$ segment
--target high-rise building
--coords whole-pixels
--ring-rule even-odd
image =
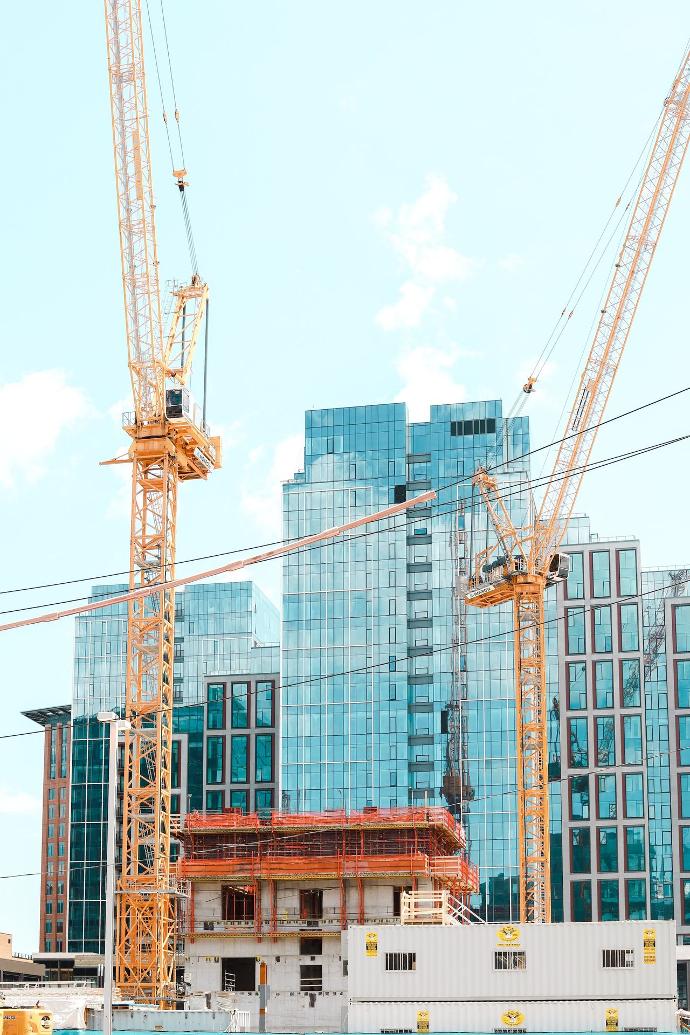
[[[176,594],[172,779],[173,787],[171,806],[182,814],[189,810],[217,809],[231,804],[264,805],[275,799],[275,725],[261,729],[278,686],[278,610],[251,581],[191,586]],[[100,709],[124,709],[127,626],[127,606],[121,603],[79,616],[76,622],[71,777],[71,808],[69,850],[69,951],[73,953],[102,953],[104,922],[106,807],[108,777],[106,731],[96,716]],[[114,595],[126,587],[113,585],[94,588],[92,598]],[[233,785],[233,764],[242,781]],[[241,772],[238,767],[243,748],[246,762]],[[230,707],[225,709],[225,694],[231,695]]]
[[[524,516],[528,427],[526,419],[504,420],[500,401],[432,406],[429,422],[410,423],[404,403],[309,411],[306,415],[304,469],[284,485],[284,535],[289,538],[303,536],[434,489],[438,497],[372,529],[356,531],[322,547],[287,555],[284,565],[282,661],[282,804],[291,811],[448,804],[457,812],[472,798],[466,821],[470,850],[494,901],[501,903],[516,892],[515,766],[512,627],[511,607],[466,613],[454,588],[471,546],[478,550],[490,540],[485,517],[468,522],[473,493],[469,478],[479,464],[501,465],[502,484],[510,484],[510,507],[518,523]],[[495,915],[511,914],[508,901]]]

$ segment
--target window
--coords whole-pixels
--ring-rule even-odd
[[[600,872],[605,872],[614,873],[618,872],[618,842],[617,827],[606,828],[598,828],[598,868]]]
[[[273,778],[273,734],[257,734],[255,741],[255,778],[257,783],[264,782],[272,782]]]
[[[615,765],[615,726],[613,717],[597,717],[595,721],[596,737],[596,754],[598,766],[611,766]]]
[[[634,967],[634,949],[602,949],[602,967],[605,969],[629,969]]]
[[[619,892],[619,885],[617,880],[604,880],[599,882],[599,901],[600,919],[602,922],[613,921],[618,921],[620,917]]]
[[[225,728],[225,684],[221,683],[210,683],[207,687],[207,728],[216,730]]]
[[[231,770],[230,781],[233,783],[244,783],[248,782],[248,736],[233,736],[231,739]]]
[[[225,796],[223,790],[210,790],[206,792],[206,812],[222,812],[225,805]]]
[[[308,964],[306,965],[300,965],[300,992],[321,992],[323,987],[322,982],[322,965]]]
[[[322,946],[323,940],[319,937],[300,937],[300,945],[299,954],[310,956],[322,955]]]
[[[682,905],[683,924],[690,924],[690,881],[686,880],[681,883]]]
[[[412,891],[412,885],[408,886],[396,886],[392,888],[393,896],[393,917],[401,917],[401,897],[403,893],[408,893]]]
[[[526,952],[518,950],[499,950],[494,952],[494,970],[506,971],[507,970],[526,970]]]
[[[206,743],[206,784],[218,784],[223,782],[224,776],[224,766],[223,761],[225,738],[221,736],[208,736]]]
[[[179,793],[173,793],[170,797],[171,804],[170,806],[172,815],[180,816],[180,799],[181,797]]]
[[[625,832],[625,870],[633,872],[645,870],[645,863],[644,827],[640,826],[638,827],[626,827]]]
[[[596,709],[602,709],[613,708],[614,703],[613,696],[613,662],[609,661],[597,661],[594,665]]]
[[[676,661],[676,686],[677,704],[678,708],[690,708],[690,661]]]
[[[626,715],[623,719],[624,764],[642,764],[642,736],[641,715]]]
[[[615,775],[598,775],[597,778],[597,818],[604,819],[616,818],[617,812],[616,779]]]
[[[273,790],[255,790],[255,810],[258,812],[263,812],[271,810],[273,807]]]
[[[566,608],[567,654],[581,654],[585,653],[585,629],[584,608],[579,607],[577,608]]]
[[[626,708],[633,707],[639,707],[641,703],[640,696],[640,662],[636,659],[627,659],[622,661],[621,665],[622,707]]]
[[[637,604],[633,603],[631,604],[621,604],[619,609],[620,619],[620,649],[623,651],[639,651],[638,618]]]
[[[572,917],[575,922],[591,922],[592,918],[592,908],[591,885],[591,881],[573,881],[571,885]]]
[[[569,763],[571,768],[588,768],[588,741],[587,718],[580,718],[574,719],[572,718],[568,720],[569,732]]]
[[[584,598],[584,578],[583,553],[575,553],[570,555],[570,570],[566,584],[566,597],[570,599]]]
[[[683,819],[690,819],[690,774],[680,774],[679,779],[680,816]]]
[[[272,681],[261,680],[256,682],[256,726],[261,728],[266,727],[272,727],[274,724],[273,703],[274,695],[274,685]]]
[[[624,792],[625,814],[626,818],[640,818],[644,817],[644,800],[643,777],[643,773],[633,773],[629,774],[624,774]]]
[[[495,434],[496,430],[496,418],[482,418],[471,420],[459,420],[450,422],[450,433],[452,437],[471,435]]]
[[[409,971],[416,970],[416,952],[385,952],[385,971]]]
[[[674,609],[675,648],[677,652],[686,652],[690,651],[690,605],[676,605]]]
[[[231,689],[231,722],[232,728],[247,728],[249,724],[248,721],[248,709],[247,705],[249,685],[245,682],[233,683]]]
[[[171,786],[174,788],[179,788],[181,784],[181,767],[180,762],[181,742],[177,739],[173,739],[171,747]]]
[[[642,879],[628,879],[626,882],[626,911],[627,919],[636,920],[647,918],[646,901],[646,882]]]
[[[221,959],[221,983],[224,990],[244,992],[254,992],[256,988],[256,961],[255,956],[249,957],[234,957]]]
[[[247,791],[241,790],[231,790],[230,795],[230,807],[234,809],[240,809],[245,815],[248,811],[248,796]]]
[[[589,818],[589,805],[590,801],[589,788],[589,776],[577,776],[570,778],[570,805],[571,819],[576,820]]]
[[[612,630],[611,609],[610,605],[604,605],[593,608],[594,646],[594,651],[599,653],[612,651]]]
[[[618,573],[618,587],[620,596],[629,596],[636,595],[637,591],[637,562],[635,550],[621,550],[617,551]]]
[[[678,733],[679,763],[682,766],[690,766],[690,715],[678,716]]]
[[[587,706],[586,667],[585,662],[573,662],[567,664],[568,698],[568,706],[570,710],[585,710]]]
[[[320,889],[302,889],[299,893],[299,897],[300,919],[309,920],[318,920],[322,919],[323,913],[323,891]]]
[[[610,569],[610,555],[608,551],[594,551],[591,556],[592,560],[592,597],[611,597]]]
[[[690,827],[685,826],[680,828],[681,830],[681,869],[686,872],[690,872]]]
[[[589,827],[581,827],[579,828],[571,828],[570,832],[571,846],[571,869],[573,873],[589,873],[591,870],[591,852],[590,831]]]
[[[253,892],[248,892],[240,888],[224,885],[221,890],[222,900],[222,919],[227,922],[242,923],[252,922],[255,917],[255,896]]]

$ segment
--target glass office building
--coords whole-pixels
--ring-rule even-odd
[[[217,747],[226,742],[224,722],[218,727],[218,699],[211,706],[212,748],[208,748],[207,700],[217,695],[219,686],[245,686],[247,701],[259,685],[264,698],[278,681],[278,610],[252,582],[235,582],[191,586],[176,595],[174,658],[173,777],[173,807],[181,813],[230,804],[230,769],[223,764],[218,779]],[[68,951],[81,953],[102,952],[107,778],[107,749],[104,726],[96,718],[98,710],[124,708],[127,625],[127,606],[122,603],[77,617],[75,635],[69,860]],[[259,730],[249,707],[239,738],[247,742],[258,733],[265,756],[271,739],[271,801],[275,792],[274,729]],[[250,766],[244,769],[241,787],[247,805],[255,806],[253,774],[259,770]],[[114,595],[127,589],[120,585],[105,585],[92,589],[91,599]],[[260,775],[267,775],[268,757]]]
[[[510,914],[510,889],[516,873],[515,770],[512,622],[510,607],[467,612],[453,593],[456,571],[462,571],[471,548],[479,550],[490,541],[484,510],[472,496],[470,477],[479,464],[498,468],[516,522],[524,520],[526,465],[520,458],[530,450],[527,419],[504,421],[500,401],[431,406],[429,422],[410,423],[404,403],[309,411],[306,415],[304,469],[283,486],[284,535],[293,539],[347,521],[434,489],[438,498],[374,527],[359,529],[333,543],[287,556],[284,563],[282,661],[282,806],[291,811],[450,803],[464,812],[473,859],[482,869],[484,898],[496,903],[495,918]],[[463,641],[453,644],[456,607]]]

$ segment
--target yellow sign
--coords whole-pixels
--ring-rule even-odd
[[[417,1033],[429,1033],[430,1029],[430,1018],[429,1011],[423,1010],[419,1010],[417,1013]]]
[[[605,1016],[605,1031],[614,1031],[614,1032],[619,1030],[619,1012],[617,1008],[607,1008]]]
[[[498,929],[497,935],[498,944],[515,946],[519,944],[520,940],[520,931],[518,927],[508,924]]]
[[[501,1019],[502,1023],[509,1027],[517,1027],[523,1024],[525,1020],[525,1015],[520,1011],[516,1009],[511,1009],[503,1013]]]
[[[656,964],[656,933],[655,929],[643,929],[643,962],[646,964]]]
[[[366,955],[370,957],[376,957],[378,953],[378,936],[376,932],[367,932],[365,939],[365,947]]]

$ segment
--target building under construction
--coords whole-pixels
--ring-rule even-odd
[[[478,890],[478,873],[466,858],[464,830],[446,809],[409,807],[345,813],[244,815],[233,810],[217,815],[189,814],[180,833],[185,852],[178,864],[178,875],[192,884],[184,922],[184,979],[195,993],[216,998],[230,992],[252,1015],[252,1028],[259,1012],[258,979],[260,962],[266,963],[266,979],[271,991],[271,1027],[295,1030],[311,1028],[342,1031],[346,1008],[347,968],[344,964],[343,933],[350,924],[399,923],[407,891],[438,905],[447,922],[460,924],[466,915],[465,898]]]

